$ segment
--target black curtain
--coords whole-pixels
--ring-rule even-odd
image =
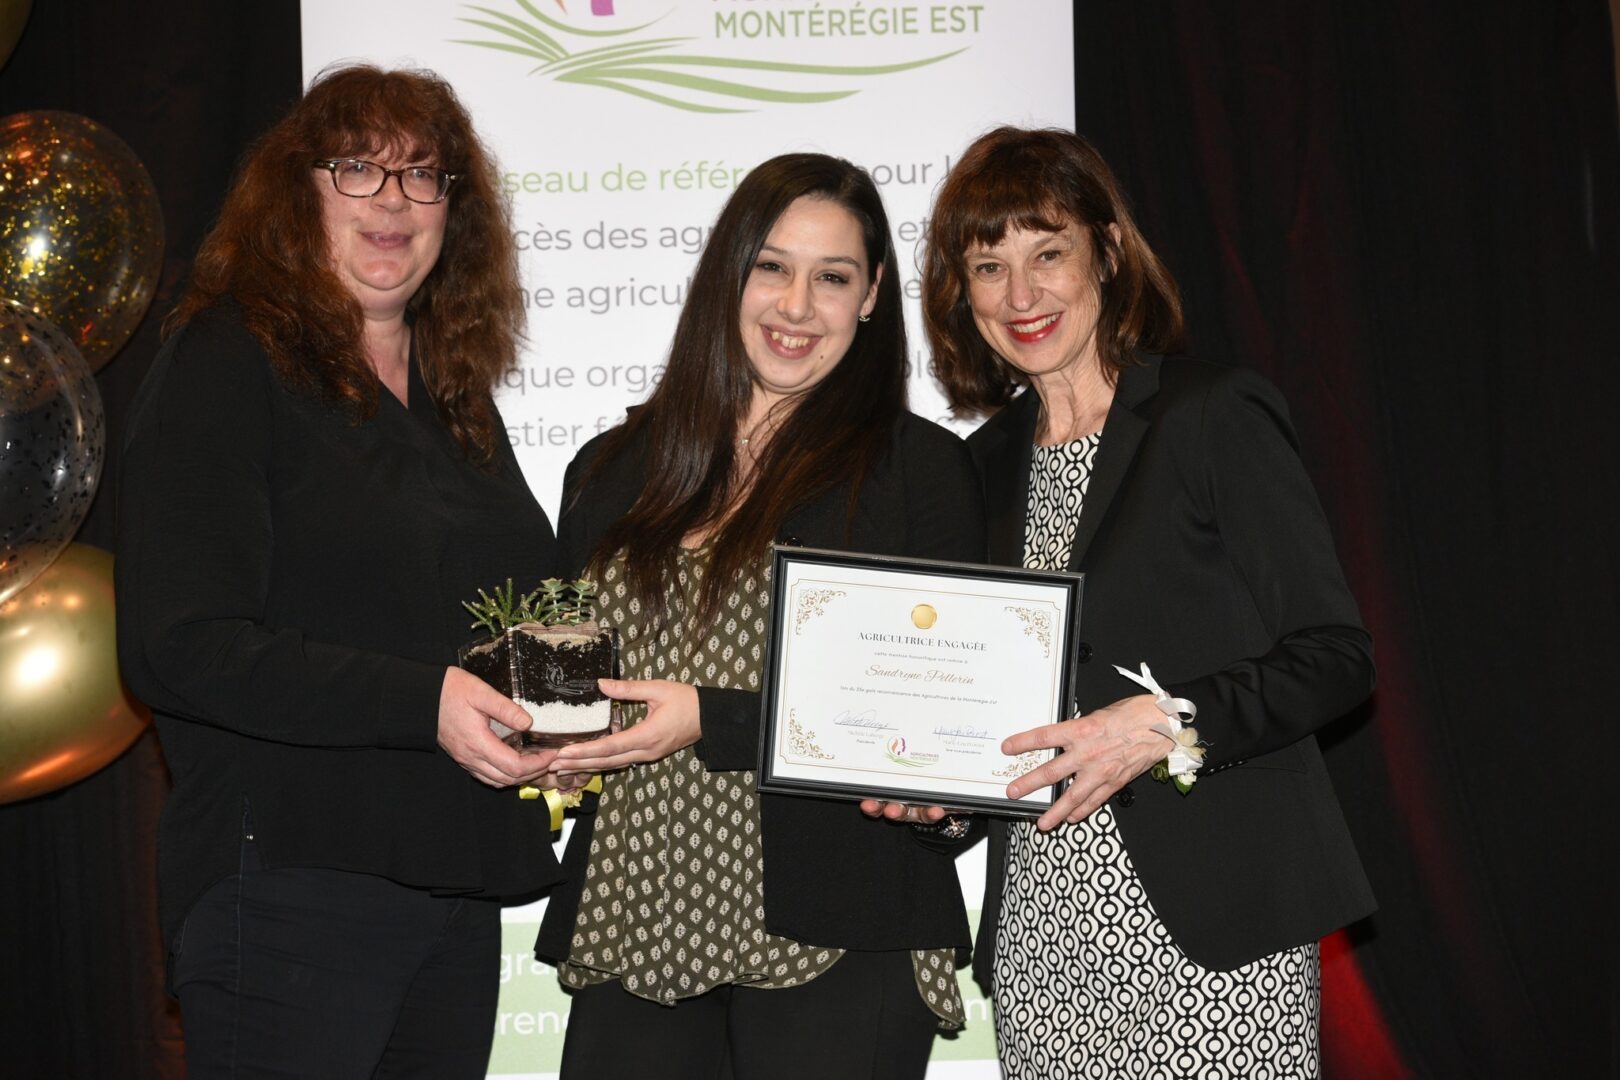
[[[1613,884],[1604,858],[1612,832],[1601,746],[1609,721],[1603,701],[1617,643],[1615,413],[1619,402],[1620,156],[1609,18],[1603,3],[1319,4],[1250,0],[1223,7],[1155,2],[1082,5],[1077,18],[1078,125],[1118,168],[1154,243],[1184,286],[1194,353],[1260,368],[1285,389],[1378,654],[1379,684],[1372,707],[1330,732],[1329,762],[1382,908],[1327,957],[1325,1052],[1334,1075],[1580,1077],[1616,1074]]]
[[[1615,949],[1605,924],[1617,907],[1606,861],[1610,655],[1620,638],[1620,597],[1614,561],[1616,439],[1610,427],[1620,394],[1620,141],[1609,18],[1604,2],[1316,5],[1254,0],[1218,6],[1141,0],[1077,7],[1077,122],[1120,172],[1147,234],[1184,286],[1195,354],[1260,368],[1284,388],[1378,650],[1380,685],[1372,705],[1329,732],[1329,760],[1382,909],[1325,950],[1325,1055],[1333,1076],[1617,1076]],[[162,992],[152,895],[153,824],[166,781],[150,737],[101,774],[63,792],[0,809],[0,1070],[17,1076],[179,1076],[179,1022]],[[135,340],[100,375],[112,439],[156,345],[156,333],[243,146],[298,93],[298,4],[225,5],[173,0],[151,11],[37,0],[30,27],[0,78],[0,114],[42,107],[85,113],[122,135],[148,165],[164,201],[169,248],[160,297]],[[101,497],[80,539],[110,545],[110,499]]]

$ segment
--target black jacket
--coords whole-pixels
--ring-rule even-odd
[[[1209,747],[1206,765],[1190,795],[1142,776],[1112,801],[1118,827],[1149,899],[1180,949],[1204,967],[1223,971],[1313,940],[1372,911],[1374,903],[1312,733],[1366,699],[1372,686],[1371,642],[1360,621],[1278,391],[1256,373],[1198,362],[1152,358],[1121,372],[1074,539],[1070,569],[1085,572],[1077,697],[1082,713],[1142,691],[1114,670],[1148,664],[1162,686],[1197,705],[1196,728]],[[1038,398],[1027,390],[967,440],[985,485],[991,562],[1021,565]],[[975,974],[988,987],[1003,872],[1005,825],[994,824]]]
[[[866,818],[854,803],[764,794],[761,798],[764,909],[768,931],[808,944],[863,950],[915,949],[966,945],[969,934],[951,847],[928,843],[910,827]],[[972,561],[984,560],[983,517],[978,484],[966,449],[958,437],[908,412],[895,427],[891,451],[863,484],[847,533],[848,487],[834,489],[792,511],[778,534],[779,542],[868,553]],[[567,472],[559,534],[567,567],[581,569],[610,524],[625,514],[641,491],[646,473],[645,447],[634,447],[592,474],[599,439],[583,448]],[[760,695],[746,691],[699,688],[702,736],[695,750],[709,769],[757,769],[760,759]],[[563,861],[571,879],[553,893],[537,945],[539,956],[554,960],[567,957],[594,818],[579,819]]]
[[[412,356],[408,410],[384,390],[373,418],[361,425],[280,383],[261,348],[229,307],[200,315],[161,350],[133,405],[120,484],[116,573],[119,661],[129,687],[152,707],[174,784],[160,827],[160,911],[169,942],[195,900],[212,882],[236,871],[246,812],[266,865],[333,868],[375,874],[434,891],[528,895],[558,877],[544,808],[474,781],[436,746],[438,700],[445,669],[472,634],[461,601],[509,577],[529,584],[554,573],[557,550],[552,530],[506,445],[492,473],[467,462],[438,418]]]

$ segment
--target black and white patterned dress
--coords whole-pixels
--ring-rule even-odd
[[[1184,956],[1171,939],[1145,895],[1107,803],[1083,822],[1042,833],[1025,822],[1010,826],[1002,914],[996,937],[995,1008],[999,1052],[1005,1080],[1062,1080],[1066,1078],[1226,1078],[1256,1080],[1318,1076],[1319,964],[1316,944],[1285,950],[1230,972],[1207,971]],[[1066,568],[1101,433],[1057,446],[1034,448],[1024,558],[1027,567]],[[1121,698],[1134,690],[1122,681]]]
[[[570,954],[558,971],[562,984],[576,989],[618,978],[628,993],[669,1006],[725,984],[770,990],[801,985],[828,971],[843,955],[843,949],[809,945],[766,932],[763,905],[760,815],[753,771],[709,771],[691,746],[663,758],[606,774],[591,841],[591,851]],[[681,551],[678,570],[666,599],[672,616],[653,634],[643,630],[639,604],[626,587],[622,561],[616,558],[604,569],[601,599],[603,623],[621,629],[626,678],[673,679],[694,685],[759,690],[770,599],[769,573],[746,574],[728,596],[717,625],[702,629],[695,617],[711,550]],[[952,949],[924,949],[910,953],[918,993],[945,1030],[963,1027],[964,1019]],[[626,707],[626,726],[645,716],[645,706]]]

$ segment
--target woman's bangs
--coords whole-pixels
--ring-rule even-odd
[[[430,114],[416,106],[428,104],[394,100],[398,95],[378,92],[344,102],[317,127],[321,155],[327,157],[382,157],[396,154],[405,163],[433,163],[441,168],[454,169],[446,161],[450,154],[450,141],[434,129]]]
[[[974,247],[991,248],[1003,241],[1009,227],[1039,232],[1057,232],[1063,229],[1072,216],[1041,193],[1041,185],[1013,177],[981,175],[959,199],[964,209],[956,230],[960,252],[964,254]]]

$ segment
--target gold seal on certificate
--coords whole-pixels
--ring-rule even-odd
[[[1006,736],[1070,716],[1074,675],[1071,644],[1078,630],[1082,575],[778,547],[773,560],[773,626],[767,657],[760,790],[841,798],[875,798],[1013,814],[1039,814],[1052,804],[1060,789],[1050,787],[1013,801],[1005,796],[1007,783],[1052,757],[1053,750],[1009,758],[999,748]]]

